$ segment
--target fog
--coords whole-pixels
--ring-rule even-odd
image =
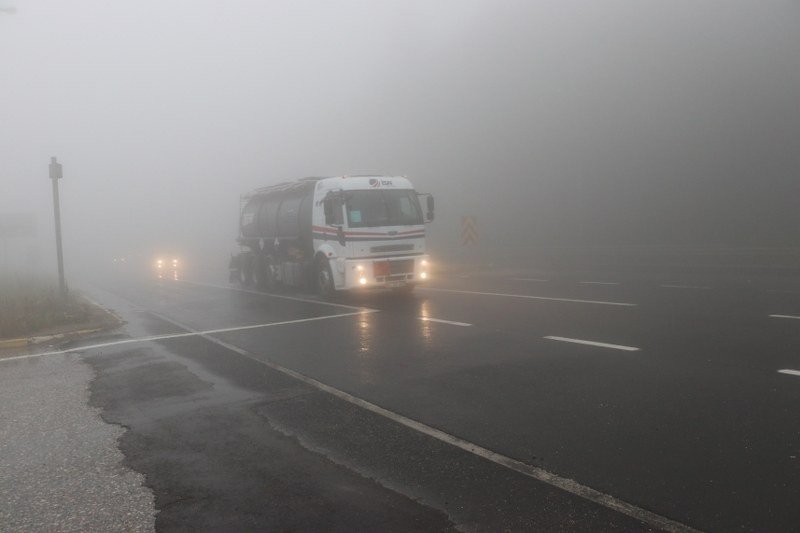
[[[309,175],[404,174],[437,200],[437,219],[430,228],[433,255],[460,249],[460,216],[477,216],[482,248],[499,254],[542,246],[671,245],[797,246],[800,179],[800,4],[796,2],[680,1],[663,2],[395,1],[376,2],[147,0],[135,2],[2,0],[0,14],[0,213],[35,213],[42,255],[52,248],[52,209],[47,167],[52,155],[64,165],[61,193],[67,273],[121,254],[151,254],[167,249],[222,264],[235,246],[239,195],[252,188]]]

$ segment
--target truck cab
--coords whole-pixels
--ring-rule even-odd
[[[432,197],[426,204],[429,209],[424,213],[417,193],[408,179],[404,177],[359,176],[327,179],[318,182],[315,191],[314,223],[313,232],[315,247],[320,257],[324,255],[323,266],[316,269],[316,287],[319,293],[330,293],[334,290],[344,290],[381,287],[410,290],[414,285],[426,281],[429,275],[424,223],[433,217]],[[329,265],[329,273],[322,267]]]

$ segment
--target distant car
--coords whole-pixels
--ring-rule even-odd
[[[158,255],[153,261],[153,267],[159,279],[167,277],[171,279],[178,280],[179,269],[183,267],[183,262],[176,255],[168,255]]]

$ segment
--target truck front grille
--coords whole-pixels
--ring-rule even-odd
[[[406,274],[414,272],[414,259],[403,260],[389,261],[389,273],[393,275],[398,274]]]
[[[415,248],[413,244],[393,244],[391,245],[383,245],[370,247],[370,253],[377,253],[396,252],[411,251]]]

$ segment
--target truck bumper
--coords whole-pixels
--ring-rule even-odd
[[[334,267],[339,270],[341,285],[337,284],[337,289],[344,290],[378,288],[398,288],[410,285],[424,283],[430,279],[430,260],[428,255],[417,255],[386,258],[345,259]]]

